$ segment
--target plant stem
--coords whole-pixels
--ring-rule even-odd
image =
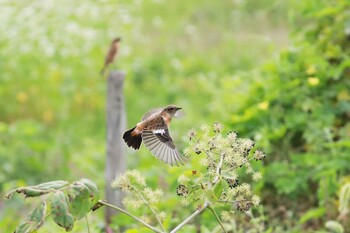
[[[197,209],[194,213],[187,218],[175,228],[169,233],[174,233],[176,232],[189,222],[191,220],[195,217],[201,213],[209,206],[209,202],[206,202],[202,208],[201,209]]]
[[[212,183],[213,183],[213,185],[219,180],[219,176],[221,173],[221,168],[223,164],[223,162],[224,154],[221,154],[220,161],[216,171],[217,176],[215,178]]]
[[[134,190],[140,197],[149,208],[153,214],[156,218],[163,232],[165,232],[165,230],[162,224],[162,223],[159,218],[157,214],[154,210],[150,205],[146,198],[134,187],[132,187]]]
[[[128,216],[132,218],[146,227],[154,231],[155,232],[159,233],[163,233],[162,231],[150,225],[144,221],[133,215],[127,211],[123,209],[116,206],[110,204],[102,200],[100,200],[97,202],[103,205],[107,206],[116,210],[123,213]]]
[[[227,233],[225,232],[227,232],[224,227],[220,219],[213,208],[209,205],[208,204],[208,209],[213,213],[219,223],[223,230],[223,232]]]
[[[88,220],[87,215],[85,215],[85,219],[87,224],[88,233],[90,233],[90,229]]]

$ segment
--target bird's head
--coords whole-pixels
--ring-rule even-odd
[[[113,42],[113,43],[120,42],[121,41],[121,37],[118,37],[114,39]]]
[[[172,117],[175,115],[178,110],[182,109],[183,108],[174,105],[170,105],[166,107],[163,109],[163,113],[164,112],[168,114]]]

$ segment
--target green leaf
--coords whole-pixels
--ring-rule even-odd
[[[25,198],[32,197],[34,197],[44,195],[53,191],[52,189],[39,188],[35,186],[30,186],[26,187],[21,187],[13,190],[6,194],[5,197],[6,199],[10,199],[16,191],[18,193],[23,193],[25,196]]]
[[[59,226],[65,228],[66,232],[72,230],[74,223],[74,218],[70,212],[69,213],[69,209],[67,199],[65,195],[62,191],[56,191],[53,195],[51,199],[51,207],[53,219]]]
[[[303,224],[312,219],[316,219],[324,216],[326,212],[325,208],[324,207],[320,207],[318,208],[314,208],[309,210],[304,214],[301,217],[299,221],[302,225]]]
[[[90,195],[91,201],[96,202],[98,201],[99,197],[99,190],[96,185],[95,183],[88,179],[87,179],[84,178],[79,181],[81,182],[86,186],[87,186],[90,191]]]
[[[46,204],[45,202],[41,202],[32,212],[28,214],[26,218],[22,221],[20,225],[16,228],[15,233],[29,233],[39,229],[42,225],[44,221],[46,213]]]
[[[21,187],[13,190],[6,194],[5,197],[6,199],[10,199],[15,192],[24,194],[26,198],[29,197],[34,197],[44,195],[46,194],[54,191],[68,185],[69,183],[66,181],[51,181],[53,182],[48,182],[44,183],[34,186]]]
[[[36,187],[46,189],[52,189],[57,190],[66,186],[69,184],[67,181],[57,180],[59,181],[53,181],[40,184],[35,186]]]
[[[216,195],[213,189],[211,188],[212,189],[208,189],[204,191],[208,200],[211,202],[211,201],[215,201],[217,200]],[[202,200],[201,202],[203,202]]]
[[[78,220],[84,217],[91,209],[94,206],[95,202],[90,198],[91,194],[90,190],[84,183],[80,182],[74,182],[70,187],[68,191],[70,212],[74,215],[75,219]]]
[[[219,199],[222,193],[223,188],[222,181],[221,179],[215,186],[214,189],[214,193],[217,199]]]
[[[232,173],[226,170],[222,170],[221,173],[222,177],[226,178],[227,179],[237,179],[237,176],[230,174]]]

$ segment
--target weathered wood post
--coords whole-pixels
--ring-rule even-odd
[[[122,205],[122,195],[121,191],[111,189],[111,182],[118,175],[125,172],[126,168],[125,146],[122,137],[123,133],[126,129],[126,117],[123,90],[123,86],[125,77],[125,73],[120,71],[111,71],[108,76],[107,89],[106,112],[107,110],[107,142],[105,174],[105,186],[106,200],[112,204],[121,207]],[[105,208],[105,221],[107,225],[111,223],[112,216],[116,214],[116,211],[110,208]]]

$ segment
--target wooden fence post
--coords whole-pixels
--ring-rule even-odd
[[[107,117],[107,135],[105,175],[105,190],[106,200],[110,203],[117,206],[122,207],[122,191],[111,189],[111,182],[118,175],[125,172],[126,168],[125,145],[122,138],[123,133],[126,129],[126,116],[123,90],[123,86],[125,77],[125,73],[120,71],[111,71],[108,76],[107,89],[106,111]],[[110,208],[105,208],[105,221],[108,226],[111,222],[112,216],[116,214],[116,211]]]

